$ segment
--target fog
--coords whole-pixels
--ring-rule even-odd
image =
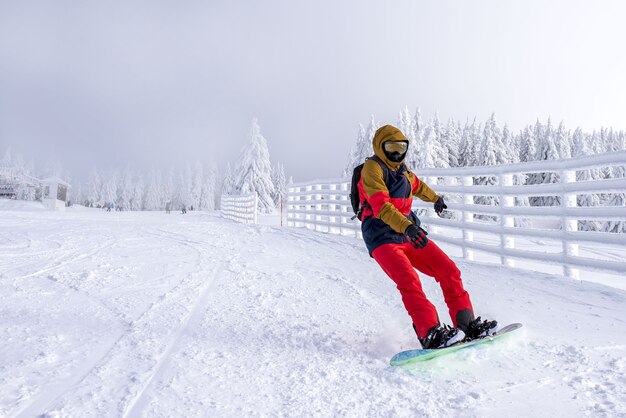
[[[413,112],[419,106],[425,119],[439,111],[440,119],[486,118],[495,110],[499,121],[515,129],[547,118],[589,131],[605,126],[626,130],[626,55],[623,51],[626,29],[623,19],[626,9],[621,1],[585,2],[581,1],[461,2],[406,1],[386,2],[360,1],[272,2],[208,1],[162,2],[0,1],[0,153],[7,147],[42,162],[55,158],[80,178],[91,168],[179,164],[186,161],[216,162],[222,168],[227,161],[234,162],[245,144],[253,116],[257,117],[274,161],[284,163],[287,175],[297,180],[339,176],[357,135],[359,122],[366,125],[372,114],[382,124],[396,124],[398,112],[407,105]]]

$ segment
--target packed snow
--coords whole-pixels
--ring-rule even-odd
[[[361,240],[269,225],[245,225],[222,219],[216,213],[112,212],[90,209],[50,212],[19,209],[0,214],[0,416],[55,417],[346,416],[626,416],[626,291],[595,283],[477,263],[457,261],[478,314],[506,324],[519,321],[525,326],[508,340],[458,352],[407,370],[388,366],[390,357],[398,351],[419,347],[395,286],[367,253]],[[438,308],[444,322],[449,322],[437,282],[423,276],[424,289]]]

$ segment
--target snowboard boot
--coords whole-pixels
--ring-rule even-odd
[[[448,347],[463,340],[465,336],[464,332],[456,328],[445,325],[444,326],[438,325],[431,328],[423,339],[418,337],[423,349],[435,349]]]
[[[480,316],[473,320],[470,321],[465,332],[467,341],[477,339],[483,338],[494,333],[496,330],[497,325],[497,321],[493,320],[481,320]]]

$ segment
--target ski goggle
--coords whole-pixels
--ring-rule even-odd
[[[388,141],[383,144],[384,151],[391,153],[397,152],[401,154],[403,154],[407,151],[408,147],[408,141]]]

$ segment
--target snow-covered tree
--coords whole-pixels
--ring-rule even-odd
[[[193,172],[192,178],[191,191],[191,196],[192,204],[196,209],[201,209],[201,203],[202,189],[205,182],[202,163],[196,162]]]
[[[104,204],[104,200],[102,196],[103,180],[101,175],[96,168],[93,168],[89,176],[88,180],[88,184],[87,199],[89,203],[89,206],[99,206]]]
[[[286,178],[283,164],[278,163],[273,166],[272,175],[272,180],[275,187],[275,192],[273,196],[274,202],[276,207],[280,207],[281,198],[286,196]]]
[[[372,114],[367,130],[363,129],[363,125],[359,124],[359,130],[355,146],[351,150],[348,164],[344,169],[343,173],[344,177],[351,177],[355,167],[363,163],[368,158],[374,154],[372,143],[375,133],[379,126]]]
[[[408,107],[405,107],[399,114],[398,124],[397,127],[406,137],[409,142],[409,147],[405,159],[406,164],[410,167],[416,166],[416,152],[419,147],[416,135],[417,128],[416,123],[417,123],[415,118],[411,116]]]
[[[145,192],[143,210],[153,211],[162,209],[161,204],[162,199],[161,196],[161,174],[157,170],[153,169],[150,172]]]
[[[445,129],[443,136],[443,143],[445,148],[448,155],[448,161],[450,167],[458,167],[460,158],[459,153],[461,137],[461,133],[456,123],[450,118]]]
[[[145,189],[145,182],[144,178],[141,174],[135,173],[133,175],[133,179],[132,184],[133,184],[131,196],[129,203],[129,209],[134,211],[138,211],[143,209],[145,205],[144,203]]]
[[[571,137],[570,132],[566,130],[563,122],[561,122],[555,134],[555,143],[558,153],[560,159],[564,159],[571,158],[572,154],[572,148]]]
[[[105,204],[107,205],[111,204],[115,204],[117,197],[117,188],[118,190],[117,181],[118,174],[117,170],[112,170],[107,176],[103,183],[102,197]]]
[[[177,184],[174,195],[174,201],[175,207],[181,206],[179,207],[189,208],[193,204],[192,193],[192,188],[193,176],[191,166],[188,164],[186,164],[184,169],[180,171],[177,180]],[[161,201],[165,204],[165,199]]]
[[[216,187],[218,175],[216,166],[212,162],[209,166],[209,171],[208,175],[204,181],[202,188],[200,203],[200,210],[208,210],[210,211],[215,210],[216,196]]]
[[[478,165],[483,166],[488,166],[506,164],[508,159],[505,147],[502,141],[502,133],[497,125],[495,113],[492,113],[491,117],[485,124],[483,131],[478,160]],[[499,200],[497,196],[477,196],[473,199],[477,204],[490,205],[499,205]],[[493,185],[497,184],[497,178],[494,176],[483,177],[475,178],[475,184],[482,185]],[[492,217],[482,217],[486,219],[492,219]]]
[[[418,107],[413,118],[413,122],[412,124],[414,131],[414,133],[415,141],[419,143],[423,137],[425,132],[425,128],[426,128],[422,120],[421,111],[422,110]]]
[[[165,207],[168,202],[172,205],[174,204],[174,201],[177,195],[176,187],[177,181],[177,173],[174,167],[170,167],[168,171],[163,175],[163,179],[161,183],[159,196],[160,202],[160,207]]]
[[[133,194],[133,190],[132,173],[128,167],[122,174],[118,185],[117,199],[116,206],[121,210],[131,210],[131,202]]]
[[[539,137],[538,156],[538,160],[558,160],[560,157],[558,148],[555,141],[556,135],[549,118],[547,124],[542,131],[543,135]],[[535,198],[535,205],[546,206],[559,206],[561,202],[560,196],[547,196],[543,197]],[[540,183],[547,184],[558,182],[558,174],[554,172],[547,172],[543,173],[540,173],[541,178]]]
[[[227,195],[236,194],[235,185],[235,181],[233,173],[230,163],[231,162],[227,162],[226,168],[225,170],[225,174],[222,185],[222,194]]]
[[[479,145],[480,147],[479,133],[481,129],[480,125],[477,125],[475,117],[471,125],[469,124],[469,120],[467,120],[461,136],[459,155],[459,166],[473,166],[477,165],[478,161]]]
[[[343,171],[343,177],[351,177],[355,167],[363,163],[364,159],[363,154],[367,152],[371,152],[372,147],[371,142],[367,142],[365,129],[362,124],[359,124],[359,129],[355,145],[351,148],[350,153],[348,159],[348,163]],[[369,151],[364,151],[369,148]],[[367,155],[370,156],[371,154]]]
[[[535,161],[537,157],[536,140],[534,136],[534,132],[531,126],[527,126],[523,131],[521,136],[519,158],[521,162]]]
[[[577,128],[573,136],[573,156],[576,157],[585,156],[589,155],[590,150],[588,140],[585,136],[580,128]],[[577,195],[577,205],[583,207],[596,206],[600,206],[600,199],[598,194],[581,194]],[[595,169],[578,170],[576,176],[577,181],[587,181],[599,178],[599,172]],[[597,231],[601,228],[599,222],[592,220],[578,220],[578,230],[585,231]]]
[[[437,127],[439,123],[437,118],[433,119],[432,124],[426,127],[423,139],[420,146],[416,168],[450,168],[447,150],[441,143],[441,138],[437,133]]]
[[[274,186],[271,180],[271,170],[270,157],[267,142],[262,134],[256,118],[254,118],[249,134],[249,140],[248,145],[244,148],[237,168],[236,189],[241,194],[256,193],[258,197],[258,210],[265,213],[271,213],[275,207],[272,197],[274,190]]]

